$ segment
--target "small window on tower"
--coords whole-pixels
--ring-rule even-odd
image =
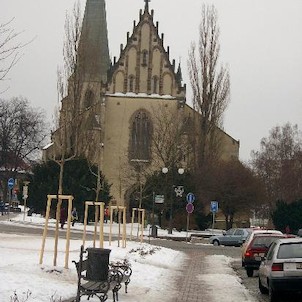
[[[130,75],[129,78],[129,92],[134,92],[134,81],[135,79],[133,75]]]
[[[94,94],[91,90],[87,90],[85,94],[85,102],[84,104],[85,108],[91,107],[93,105],[94,99]]]
[[[153,83],[152,83],[153,85],[153,89],[152,90],[154,94],[158,93],[158,78],[159,77],[155,76],[153,78]]]

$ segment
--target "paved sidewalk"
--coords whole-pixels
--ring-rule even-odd
[[[178,302],[200,302],[207,301],[207,302],[211,301],[207,295],[204,287],[203,286],[202,282],[198,277],[198,275],[202,274],[204,270],[205,266],[204,261],[205,253],[199,251],[193,250],[186,253],[188,258],[184,265],[183,270],[182,276],[178,279],[176,284],[177,288],[177,295],[173,301]]]

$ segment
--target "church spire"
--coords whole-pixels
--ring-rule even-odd
[[[145,2],[145,12],[148,12],[149,10],[149,2],[152,0],[144,0]]]
[[[110,62],[107,27],[106,14],[105,0],[87,0],[84,15],[81,35],[79,57],[79,64],[82,73],[87,81],[100,81],[107,82],[107,72],[110,66]]]

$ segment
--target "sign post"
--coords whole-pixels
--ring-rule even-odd
[[[192,214],[194,210],[194,206],[193,203],[195,200],[195,195],[192,193],[188,193],[186,196],[187,203],[186,207],[187,215],[187,231],[186,242],[188,239],[188,232],[189,226],[190,214]]]
[[[11,192],[15,184],[15,182],[14,178],[9,178],[8,181],[9,195],[9,199],[8,214],[8,219],[9,221],[10,211],[12,196],[12,192]]]
[[[218,202],[216,201],[211,201],[210,209],[212,213],[213,219],[212,223],[212,227],[214,230],[215,222],[215,213],[218,212]]]

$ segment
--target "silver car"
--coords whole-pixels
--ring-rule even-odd
[[[261,293],[265,294],[269,293],[269,298],[270,302],[279,301],[280,294],[284,292],[289,293],[301,293],[302,289],[302,238],[286,238],[282,239],[279,239],[273,242],[269,249],[264,261],[261,264],[259,268],[259,289]]]
[[[218,235],[212,236],[209,238],[209,242],[214,245],[218,246],[219,245],[237,246],[241,246],[251,231],[251,229],[245,228],[233,228],[231,229],[230,229],[222,235]]]

